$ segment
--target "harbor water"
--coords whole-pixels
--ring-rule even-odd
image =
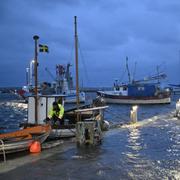
[[[138,123],[129,126],[131,105],[109,105],[109,108],[105,112],[105,119],[109,121],[111,126],[110,130],[103,133],[103,140],[101,144],[95,147],[88,147],[80,148],[76,146],[75,139],[64,139],[57,141],[60,142],[58,146],[51,148],[44,148],[40,154],[19,153],[14,155],[8,155],[6,164],[3,162],[3,158],[0,159],[0,180],[10,179],[27,180],[25,179],[31,180],[35,179],[42,180],[50,179],[55,180],[64,179],[70,180],[89,179],[93,180],[96,179],[101,180],[142,179],[169,180],[180,179],[180,120],[174,117],[175,106],[178,96],[173,96],[171,104],[161,105],[146,105],[138,107]],[[19,128],[19,123],[27,120],[27,105],[19,101],[16,96],[9,94],[0,94],[0,133],[13,131]],[[90,99],[94,96],[88,93],[88,98]]]

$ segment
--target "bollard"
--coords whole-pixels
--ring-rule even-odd
[[[137,111],[138,107],[139,106],[136,105],[132,106],[130,113],[131,124],[132,123],[136,123],[137,121]]]
[[[99,121],[95,121],[91,120],[92,121],[85,121],[77,122],[76,129],[76,133],[77,145],[83,146],[84,145],[96,145],[101,142],[102,136],[102,134],[100,126]]]

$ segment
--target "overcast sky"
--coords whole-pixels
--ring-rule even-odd
[[[125,71],[125,60],[127,55],[129,59],[129,66],[131,73],[135,79],[141,79],[145,76],[156,74],[157,65],[159,70],[165,72],[168,77],[165,83],[180,83],[180,0],[0,0],[0,20],[1,24],[0,33],[0,38],[1,42],[0,49],[0,86],[20,86],[25,85],[26,81],[25,71],[29,63],[34,57],[34,46],[33,35],[40,35],[39,43],[49,45],[49,54],[39,53],[38,57],[39,65],[39,81],[51,81],[51,78],[45,70],[46,66],[55,75],[55,64],[65,64],[69,62],[73,64],[72,69],[72,74],[74,74],[74,17],[76,14],[78,23],[79,53],[79,61],[80,83],[86,86],[112,86],[115,79],[123,81],[127,81],[127,74]]]

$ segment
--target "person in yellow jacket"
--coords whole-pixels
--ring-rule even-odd
[[[53,105],[48,114],[48,118],[51,120],[50,123],[52,126],[54,125],[58,126],[63,124],[64,108],[59,102],[58,104],[55,100],[55,102],[53,102]]]

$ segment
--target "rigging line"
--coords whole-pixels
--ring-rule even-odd
[[[123,80],[126,73],[126,68],[123,73],[122,73],[120,77],[120,81],[122,81]]]
[[[137,63],[136,61],[135,64],[133,75],[133,80],[135,80],[135,76]]]
[[[116,118],[120,119],[124,121],[127,121],[129,119],[124,119],[122,118],[122,114],[113,113],[111,110],[105,109],[104,111],[112,115]]]
[[[131,83],[131,77],[128,63],[128,57],[126,57],[126,68],[128,72],[128,75],[129,83]]]
[[[69,57],[70,55],[69,60],[70,58],[70,64],[74,65],[74,59],[73,61],[74,58],[73,57],[74,53],[73,55],[74,49],[74,45],[72,43],[71,47],[71,51]]]
[[[89,81],[89,77],[87,71],[86,65],[84,60],[84,56],[83,56],[82,52],[79,41],[78,42],[78,43],[80,54],[82,61],[85,71],[85,75],[87,80]]]
[[[157,69],[158,67],[159,73],[163,73],[164,70],[162,69],[165,69],[165,62],[160,63],[162,64],[156,66]]]

